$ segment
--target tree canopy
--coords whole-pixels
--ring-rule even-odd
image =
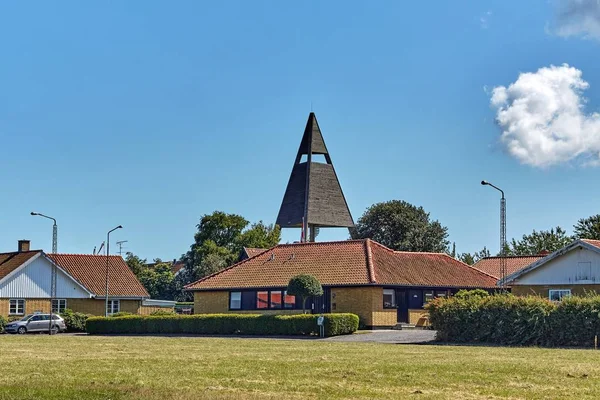
[[[476,263],[480,260],[486,257],[490,257],[491,256],[490,251],[486,248],[488,247],[484,247],[483,249],[478,252],[470,253],[462,253],[458,255],[457,254],[457,259],[469,265],[472,265]]]
[[[323,293],[322,285],[321,284],[316,277],[308,274],[301,274],[291,278],[288,284],[287,293],[291,295],[300,297],[302,300],[302,305],[303,313],[305,310],[305,305],[306,299],[312,296],[321,296]]]
[[[515,240],[514,238],[507,244],[506,255],[536,255],[543,251],[553,252],[567,245],[573,241],[573,237],[566,234],[566,231],[559,226],[556,227],[546,231],[538,231],[534,230],[531,234],[525,235],[524,234],[520,240]]]
[[[600,240],[600,213],[586,218],[579,219],[577,223],[574,226],[574,234],[575,238],[580,239],[589,239]]]
[[[353,234],[353,238],[370,238],[394,250],[403,251],[445,252],[449,245],[447,228],[443,226],[436,220],[431,220],[430,215],[421,207],[417,207],[405,201],[398,200],[386,201],[388,202],[377,203],[368,208],[358,221]]]
[[[203,215],[197,226],[197,231],[194,237],[194,242],[187,253],[183,255],[181,259],[185,264],[185,268],[177,277],[178,285],[182,287],[187,284],[219,271],[231,265],[237,261],[244,247],[252,247],[269,248],[278,244],[281,238],[280,226],[274,225],[266,225],[262,221],[252,224],[240,215],[227,213],[220,211],[216,211],[211,214]],[[190,300],[190,294],[182,294],[180,299]]]
[[[146,259],[142,259],[130,252],[126,253],[125,261],[129,267],[134,273],[140,282],[148,292],[151,298],[157,299],[170,300],[175,299],[177,292],[175,281],[175,276],[172,271],[170,263],[163,263],[160,259],[156,259],[152,267],[148,266]]]

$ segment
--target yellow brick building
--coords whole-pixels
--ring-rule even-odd
[[[302,312],[301,300],[286,294],[286,287],[292,277],[299,274],[311,274],[321,282],[325,295],[307,300],[306,309],[311,313],[332,312],[348,312],[358,314],[364,327],[385,328],[405,324],[418,325],[427,317],[423,308],[427,301],[440,296],[447,296],[463,288],[480,288],[492,290],[497,286],[495,278],[441,253],[418,253],[393,251],[371,240],[348,240],[350,241],[284,244],[255,254],[233,266],[189,285],[185,289],[194,292],[194,312],[198,314],[213,313],[236,313],[289,314]]]

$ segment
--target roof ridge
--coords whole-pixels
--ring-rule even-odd
[[[37,252],[41,252],[44,250],[39,249],[37,250],[20,251],[6,252],[0,253],[0,255],[18,254],[28,253]]]
[[[485,259],[490,259],[509,258],[517,258],[536,257],[544,257],[551,253],[547,253],[549,254],[545,254],[526,255],[519,255],[501,256],[490,256],[481,258],[478,262]]]
[[[104,254],[93,254],[73,253],[44,253],[50,256],[55,256],[53,255],[60,256],[76,256],[97,257],[102,257],[106,258],[107,256],[107,255]],[[123,258],[122,257],[121,255],[118,255],[114,254],[116,255],[108,255],[108,258],[109,257]],[[171,262],[173,261],[168,261]]]
[[[371,243],[373,243],[374,242],[370,239],[366,239],[364,242],[364,246],[366,251],[366,258],[367,270],[369,277],[370,282],[372,283],[376,283],[376,279],[375,274],[373,259],[371,248]]]

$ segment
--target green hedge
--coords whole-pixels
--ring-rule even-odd
[[[437,332],[438,340],[452,342],[469,342],[492,343],[507,345],[572,346],[593,346],[595,334],[600,336],[600,296],[573,297],[565,298],[560,302],[552,302],[542,297],[519,297],[508,294],[500,294],[486,297],[442,298],[435,299],[427,305],[431,325]]]
[[[6,318],[0,315],[0,334],[4,333],[4,327],[6,326],[7,322]]]
[[[225,314],[224,314],[207,314],[203,315],[193,315],[129,316],[105,318],[101,317],[93,317],[88,319],[86,325],[87,332],[91,334],[158,334],[168,333],[185,334],[212,334],[227,335],[231,334],[254,335],[318,335],[317,315],[306,314],[294,315]],[[333,336],[354,333],[358,328],[358,316],[351,314],[324,314],[325,336]]]
[[[60,316],[64,319],[68,332],[85,332],[85,327],[86,321],[90,316],[90,315],[73,311],[67,308],[64,312],[60,313]]]

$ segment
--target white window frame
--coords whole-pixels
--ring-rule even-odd
[[[395,289],[385,288],[383,290],[383,308],[386,309],[392,309],[397,308],[396,291]],[[386,306],[385,301],[386,292],[388,296],[389,295],[391,294],[392,298],[392,303],[394,303],[390,306]]]
[[[571,296],[571,289],[549,289],[548,293],[548,297],[551,301],[553,298],[553,294],[556,292],[558,292],[559,299],[553,301],[560,301],[565,297]],[[564,292],[562,295],[561,292]]]
[[[65,299],[54,299],[51,301],[51,305],[52,313],[55,314],[60,314],[64,312],[66,310],[67,306],[67,300]],[[57,306],[55,308],[55,302],[57,302]]]
[[[117,300],[108,300],[107,307],[107,315],[112,315],[116,313],[120,312],[120,300],[116,299]],[[115,304],[116,306],[116,311],[115,308]]]
[[[25,313],[25,299],[9,299],[9,315],[24,315]],[[14,302],[14,306],[15,312],[12,311],[13,306],[13,302]],[[21,309],[21,312],[19,312],[19,309]],[[20,306],[18,305],[21,304]]]
[[[240,291],[233,291],[231,292],[230,293],[230,300],[229,309],[232,310],[241,310],[242,308],[242,292]],[[239,301],[239,306],[237,307],[233,307],[234,297],[235,294],[237,298],[238,294],[239,295],[239,299],[234,300],[236,301]]]

